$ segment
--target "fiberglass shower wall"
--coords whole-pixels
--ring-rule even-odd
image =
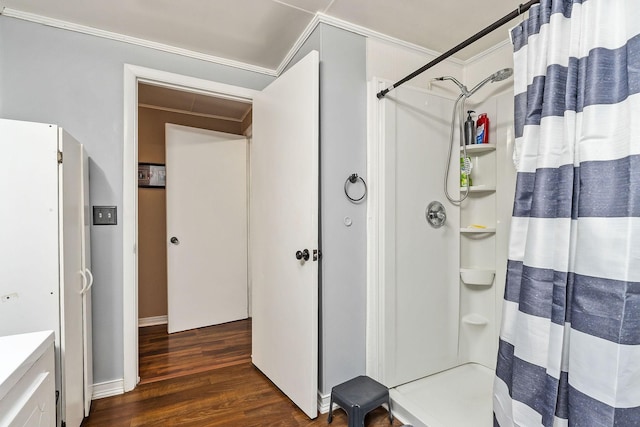
[[[466,245],[460,232],[461,223],[473,220],[464,201],[460,207],[448,201],[443,192],[445,168],[448,157],[451,117],[454,100],[418,88],[400,87],[389,93],[384,99],[371,101],[372,139],[369,152],[371,178],[378,177],[370,199],[372,248],[371,264],[378,267],[371,271],[373,287],[377,289],[371,301],[369,341],[369,372],[390,388],[470,362],[480,363],[494,370],[500,306],[505,267],[497,268],[497,258],[507,256],[500,252],[508,227],[499,190],[480,204],[483,211],[474,221],[483,221],[500,230],[477,247]],[[512,94],[503,94],[473,107],[486,109],[493,120],[492,131],[496,139],[500,139],[492,161],[481,161],[474,165],[479,178],[490,176],[493,184],[500,188],[503,172],[495,166],[507,159],[507,128],[511,120]],[[493,286],[479,290],[471,288],[460,281],[460,268],[464,263],[478,267],[488,264],[497,271]],[[460,158],[458,129],[456,127],[448,182],[449,194],[459,198]],[[432,228],[426,220],[425,211],[431,201],[439,201],[446,207],[447,219],[443,228]],[[489,322],[485,325],[468,325],[461,320],[472,311],[479,311]],[[388,82],[375,81],[371,90],[375,92],[388,86]]]
[[[378,286],[377,339],[377,355],[376,376],[390,388],[458,365],[459,287],[457,281],[459,265],[459,209],[447,201],[442,190],[447,156],[452,100],[417,89],[403,87],[395,90],[373,106],[378,117],[371,119],[380,125],[376,140],[377,151],[369,153],[370,162],[377,163],[377,173],[369,173],[370,178],[378,177],[377,193],[371,201],[377,205],[377,235],[369,234],[378,238]],[[426,221],[425,212],[430,201],[439,201],[445,206],[447,217],[445,225],[437,229],[430,226]],[[450,188],[457,189],[459,178],[456,164],[458,156],[454,154],[449,182]]]

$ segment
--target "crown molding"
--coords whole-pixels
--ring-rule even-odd
[[[294,57],[316,28],[320,22],[318,13],[316,13],[309,23],[285,56],[276,70],[276,75],[279,76],[285,69],[293,59]]]
[[[276,69],[277,75],[281,74],[299,50],[320,23],[330,25],[357,34],[396,45],[420,54],[436,57],[442,53],[405,41],[401,40],[356,24],[318,12],[309,23],[303,32],[291,48],[281,63]],[[447,60],[458,65],[464,66],[467,61],[463,61],[456,58],[448,58]]]
[[[416,44],[412,43],[381,33],[362,26],[345,21],[322,13],[318,13],[318,18],[320,22],[362,35],[368,37],[394,44],[416,52],[418,53],[435,57],[440,56],[442,52],[431,50]],[[465,61],[460,60],[456,58],[450,57],[447,60],[458,65],[464,65]]]
[[[279,76],[289,64],[303,45],[319,24],[326,24],[367,37],[392,44],[420,54],[436,57],[441,53],[370,29],[320,12],[316,13],[276,69],[271,69],[173,46],[91,27],[10,8],[4,7],[0,10],[0,15],[85,34],[135,45],[226,66],[275,77]],[[466,60],[451,57],[446,60],[461,66],[468,65],[504,47],[510,41],[506,39],[496,45]]]
[[[57,19],[9,8],[4,8],[0,13],[1,15],[13,18],[24,20],[49,26],[95,36],[103,38],[127,43],[200,60],[258,73],[270,76],[277,76],[276,70],[270,69],[199,52],[121,34]]]
[[[486,56],[488,56],[501,49],[507,45],[511,45],[511,42],[509,38],[506,39],[478,54],[477,54],[463,62],[463,65],[469,65],[481,59]]]

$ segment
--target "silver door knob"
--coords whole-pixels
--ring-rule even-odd
[[[179,243],[179,241],[177,237],[171,237],[170,240],[171,243],[175,245],[178,245]]]

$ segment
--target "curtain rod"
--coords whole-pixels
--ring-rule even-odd
[[[498,28],[527,11],[532,6],[540,2],[540,0],[531,0],[524,4],[520,4],[518,8],[506,15],[500,19],[454,47],[405,77],[387,88],[377,93],[377,98],[381,99],[390,91],[410,80],[437,64],[478,40]]]

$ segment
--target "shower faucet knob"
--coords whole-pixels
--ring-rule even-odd
[[[441,203],[437,201],[433,201],[428,205],[426,213],[426,218],[428,222],[432,227],[436,228],[440,228],[445,224],[446,220],[446,211],[444,207]]]

